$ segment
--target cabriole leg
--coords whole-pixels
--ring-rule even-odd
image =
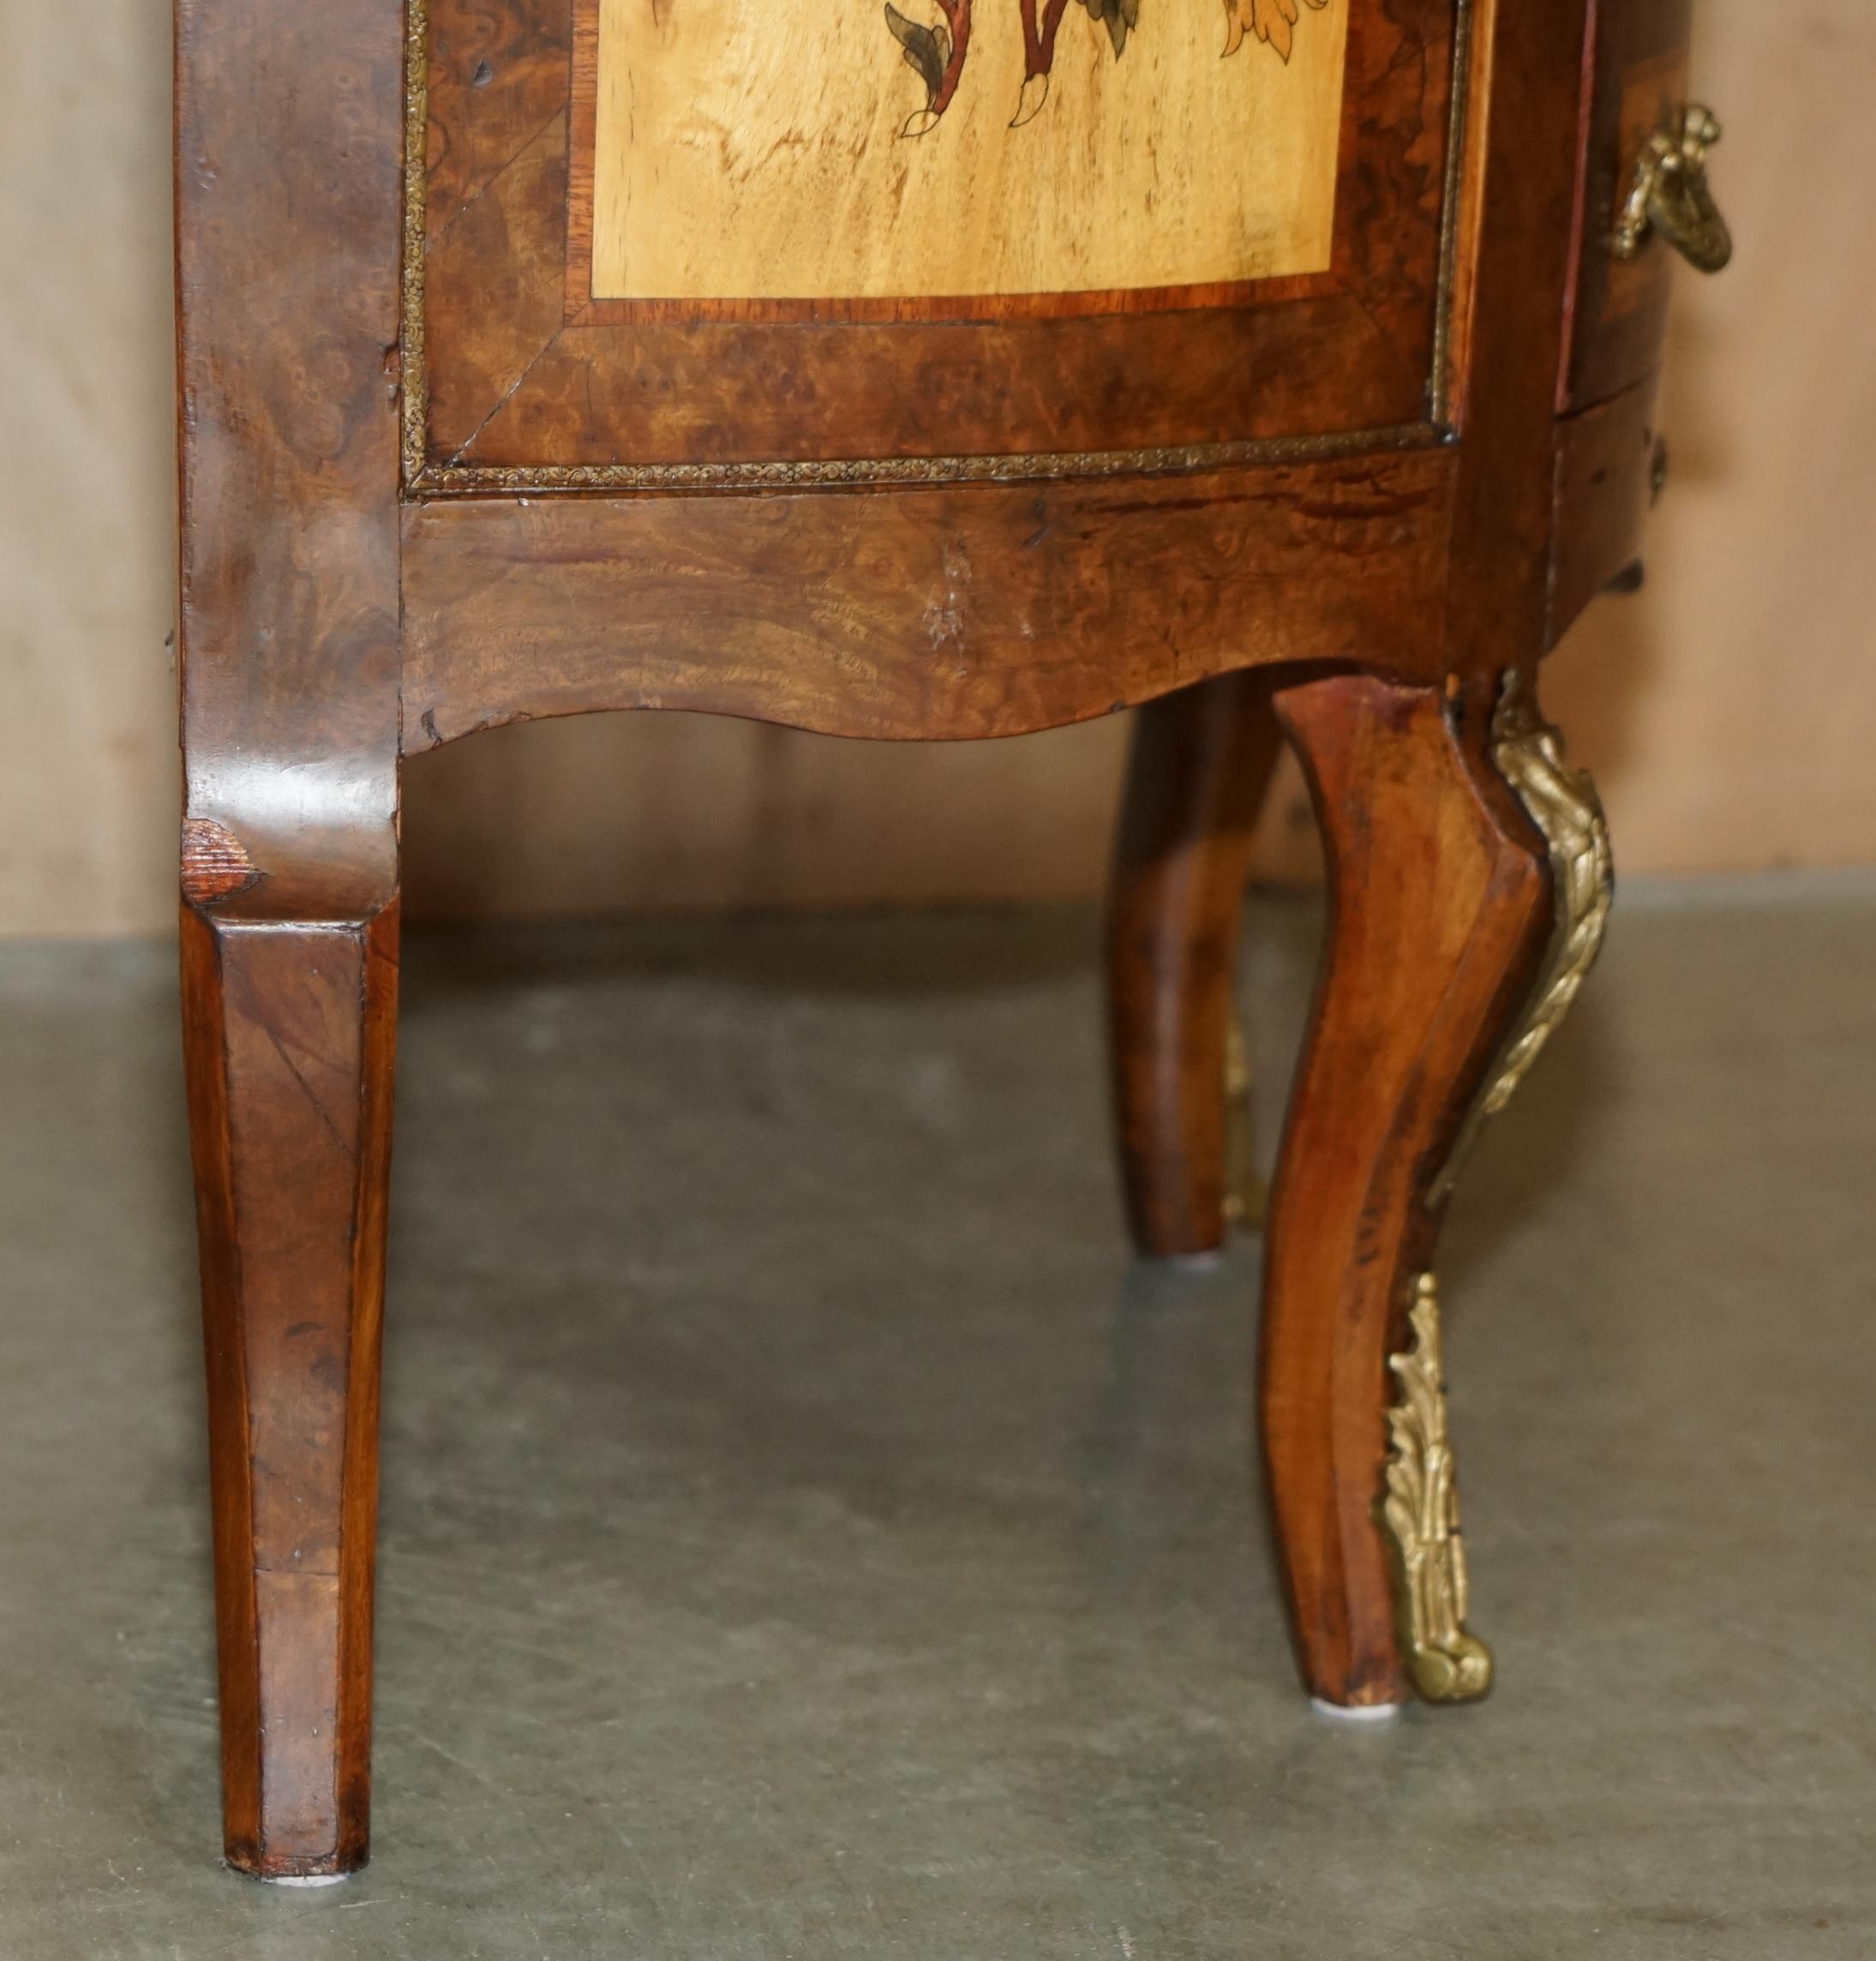
[[[1136,715],[1106,921],[1112,1086],[1123,1181],[1133,1235],[1142,1252],[1161,1256],[1207,1252],[1221,1245],[1233,1210],[1249,1210],[1242,1187],[1255,1175],[1242,1133],[1249,1086],[1232,1041],[1238,944],[1252,834],[1280,747],[1267,672],[1229,673],[1147,705]]]
[[[1500,696],[1394,686],[1372,676],[1348,674],[1284,689],[1275,708],[1310,777],[1329,863],[1331,919],[1326,962],[1280,1158],[1267,1247],[1262,1364],[1262,1443],[1302,1670],[1312,1694],[1352,1708],[1400,1701],[1412,1689],[1434,1700],[1471,1700],[1489,1686],[1491,1655],[1465,1627],[1465,1584],[1441,1372],[1433,1253],[1453,1163],[1483,1114],[1501,1105],[1574,992],[1598,945],[1609,891],[1606,836],[1587,781],[1562,768],[1555,741],[1513,676]]]

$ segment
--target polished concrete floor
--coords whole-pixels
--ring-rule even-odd
[[[1081,912],[692,926],[417,942],[409,952],[387,1369],[375,1863],[326,1892],[269,1889],[219,1867],[203,1456],[172,984],[165,950],[9,949],[0,966],[0,1961],[1836,1961],[1876,1954],[1876,888],[1825,879],[1627,895],[1597,985],[1471,1171],[1447,1238],[1448,1351],[1479,1626],[1498,1646],[1501,1683],[1485,1706],[1354,1728],[1316,1717],[1294,1688],[1259,1514],[1246,1418],[1256,1242],[1204,1272],[1130,1264],[1106,1160],[1093,920]],[[1259,907],[1249,963],[1268,1115],[1296,1042],[1317,922],[1294,900]]]

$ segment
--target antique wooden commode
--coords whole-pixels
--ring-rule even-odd
[[[1650,415],[1672,246],[1711,267],[1727,252],[1702,171],[1713,123],[1684,97],[1687,0],[177,0],[185,1013],[209,1357],[227,1856],[273,1879],[340,1874],[366,1858],[379,1340],[397,979],[400,757],[512,719],[606,709],[686,707],[876,739],[1005,736],[1142,704],[1110,915],[1115,1078],[1129,1202],[1148,1251],[1203,1250],[1225,1230],[1228,995],[1248,834],[1280,729],[1306,765],[1329,851],[1334,924],[1269,1220],[1262,1338],[1262,1435],[1302,1675],[1316,1697],[1352,1709],[1482,1693],[1490,1657],[1466,1629],[1431,1261],[1454,1161],[1527,1066],[1595,956],[1609,891],[1601,815],[1533,705],[1537,662],[1590,597],[1629,565],[1658,459]]]

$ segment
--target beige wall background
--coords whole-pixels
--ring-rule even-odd
[[[1702,0],[1695,81],[1729,125],[1715,174],[1740,243],[1734,267],[1719,280],[1684,279],[1665,388],[1673,480],[1648,538],[1649,585],[1636,599],[1599,602],[1546,669],[1546,701],[1603,785],[1624,871],[1669,873],[1876,862],[1876,9],[1868,0]],[[172,917],[177,760],[171,653],[172,477],[168,219],[168,8],[159,0],[99,0],[76,14],[2,0],[8,57],[0,71],[0,933],[25,937],[166,932]],[[653,909],[1058,897],[1092,892],[1101,877],[1125,731],[1117,720],[1010,742],[955,746],[869,746],[703,717],[614,716],[499,730],[417,760],[406,777],[411,910],[449,919]],[[1311,827],[1292,779],[1273,802],[1261,844],[1266,875],[1306,875]]]

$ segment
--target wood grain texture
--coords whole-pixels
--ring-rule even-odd
[[[463,0],[463,3],[433,12],[428,78],[429,107],[426,187],[433,237],[465,211],[545,129],[566,116],[571,25],[565,0]]]
[[[1866,0],[1812,0],[1807,32],[1771,33],[1751,0],[1699,0],[1689,87],[1728,123],[1711,177],[1739,237],[1739,265],[1717,280],[1675,273],[1661,417],[1675,449],[1674,478],[1646,530],[1647,591],[1591,607],[1552,664],[1546,687],[1603,791],[1631,873],[1861,863],[1876,858],[1876,778],[1861,760],[1876,741],[1876,692],[1863,686],[1876,616],[1876,563],[1860,546],[1876,507],[1876,408],[1861,349],[1876,299],[1876,228],[1848,227],[1815,186],[1876,182],[1876,126],[1861,105],[1876,21]],[[78,38],[53,13],[20,12],[9,50],[16,81],[12,136],[22,155],[59,156],[59,171],[23,173],[7,200],[30,279],[0,290],[0,364],[20,382],[0,398],[0,443],[16,465],[0,490],[0,573],[15,624],[17,716],[0,778],[0,933],[18,938],[167,933],[175,912],[173,687],[162,644],[173,622],[174,364],[169,351],[170,22],[125,0],[103,0]],[[1026,745],[990,764],[954,749],[919,764],[920,792],[944,807],[971,808],[988,777],[1008,827],[1049,843],[1020,880],[994,837],[974,825],[924,843],[908,814],[881,838],[878,812],[898,812],[907,758],[777,738],[788,791],[759,838],[730,823],[698,831],[695,809],[738,810],[758,732],[726,726],[686,745],[678,731],[617,717],[475,744],[428,771],[429,862],[453,861],[446,900],[458,916],[538,913],[547,894],[570,913],[698,903],[842,903],[908,896],[1095,891],[1098,851],[1070,849],[1068,825],[1107,826],[1099,771],[1120,768],[1099,736]],[[470,87],[482,53],[453,42],[436,63],[475,101],[506,87],[511,64],[495,43],[529,9],[488,0],[469,26],[495,50],[489,81]],[[518,834],[485,857],[493,807],[534,810],[563,794],[596,825],[576,837]],[[655,774],[679,756],[692,777],[668,803],[614,794],[622,771]]]
[[[1154,1256],[1190,1255],[1219,1248],[1225,1239],[1227,1161],[1226,1051],[1250,844],[1280,749],[1268,671],[1230,674],[1148,704],[1136,719],[1108,898],[1106,942],[1111,1064],[1123,1189],[1136,1245]]]
[[[187,810],[183,846],[184,1006],[209,1367],[227,1857],[263,1877],[345,1872],[366,1858],[377,1338],[394,980],[399,679],[397,370],[401,43],[398,11],[377,0],[334,0],[320,9],[182,0],[177,9],[177,238],[183,540],[180,617]]]
[[[740,464],[778,460],[991,455],[1020,476],[1028,455],[1282,439],[1302,429],[1322,434],[1384,429],[1418,420],[1425,405],[1425,375],[1413,372],[1414,342],[1429,346],[1430,325],[1401,348],[1352,297],[1338,292],[1253,309],[1067,319],[1048,322],[792,327],[744,322],[567,326],[533,357],[523,380],[450,458],[467,466],[515,470],[540,465]],[[465,411],[488,392],[465,382]]]
[[[583,469],[650,455],[684,466],[900,457],[993,460],[970,484],[701,495],[399,496],[398,368],[424,337],[399,340],[403,108],[399,9],[379,0],[181,0],[178,196],[183,429],[186,1004],[211,1373],[230,1857],[275,1875],[343,1870],[364,1857],[377,1352],[395,985],[399,755],[510,721],[630,706],[701,710],[857,736],[952,740],[1053,729],[1212,681],[1207,705],[1154,714],[1169,753],[1143,773],[1119,909],[1128,1070],[1202,1228],[1209,1118],[1187,1087],[1214,1049],[1234,891],[1268,724],[1240,718],[1282,668],[1285,723],[1307,755],[1334,861],[1334,937],[1286,1149],[1268,1271],[1266,1441],[1296,1621],[1311,1686],[1338,1700],[1386,1700],[1400,1687],[1374,1521],[1387,1346],[1407,1262],[1430,1248],[1424,1178],[1534,961],[1549,916],[1542,845],[1483,759],[1487,713],[1503,668],[1536,661],[1572,510],[1555,474],[1585,44],[1580,10],[1480,0],[1473,73],[1491,98],[1465,159],[1470,269],[1451,346],[1452,433],[1430,422],[1453,15],[1450,0],[1352,0],[1337,225],[1325,283],[1232,308],[976,322],[615,321],[566,301],[572,207],[565,1],[437,0],[428,149],[440,167],[409,229],[427,284],[432,461]],[[1138,459],[1137,442],[1239,440],[1261,431],[1306,438],[1309,450],[1231,467]],[[1079,445],[1046,482],[998,480]]]
[[[181,0],[177,9],[177,239],[181,556],[180,645],[189,817],[221,824],[261,876],[240,903],[249,917],[357,920],[369,915],[394,890],[399,657],[397,362],[401,42],[397,18],[377,0],[338,0],[317,11]]]
[[[428,400],[429,439],[440,453],[453,458],[468,452],[494,405],[506,401],[560,325],[560,295],[538,281],[509,276],[489,285],[489,271],[549,260],[562,249],[566,209],[566,125],[564,115],[557,115],[504,165],[449,223],[448,249],[434,251],[427,291],[428,305],[437,318],[476,318],[479,328],[461,347],[459,359],[431,365]]]
[[[1656,417],[1657,379],[1651,376],[1606,403],[1563,419],[1559,423],[1555,532],[1545,644],[1554,645],[1597,595],[1639,560],[1645,517],[1650,507],[1659,436]]]
[[[209,1385],[226,1855],[239,1868],[270,1877],[345,1872],[364,1862],[369,1849],[372,1574],[376,1513],[379,1356],[396,992],[396,910],[357,928],[229,923],[186,907],[183,915],[184,1029],[194,1142]]]
[[[1556,380],[1565,352],[1564,304],[1569,285],[1585,35],[1585,11],[1575,6],[1525,7],[1513,0],[1483,0],[1474,23],[1476,73],[1488,79],[1489,108],[1474,123],[1477,213],[1459,339],[1465,354],[1453,405],[1460,435],[1446,621],[1447,664],[1456,674],[1479,674],[1511,657],[1531,658],[1543,642],[1553,537]]]
[[[1437,1218],[1423,1203],[1429,1180],[1540,960],[1551,921],[1549,863],[1541,841],[1483,754],[1490,684],[1452,695],[1348,674],[1280,689],[1275,711],[1308,771],[1328,855],[1331,917],[1324,966],[1282,1145],[1267,1235],[1262,1337],[1262,1436],[1280,1555],[1303,1672],[1310,1693],[1334,1704],[1359,1706],[1406,1700],[1388,1564],[1376,1515],[1387,1449],[1388,1357],[1403,1346],[1408,1279],[1429,1263]]]
[[[1453,0],[1352,0],[1333,263],[1322,278],[1231,289],[1256,303],[1146,314],[1172,291],[1111,294],[1112,317],[1010,319],[1010,297],[988,295],[988,312],[946,321],[898,319],[928,303],[847,301],[818,309],[814,321],[759,317],[765,302],[738,302],[750,319],[720,320],[703,301],[639,317],[593,300],[582,254],[592,249],[580,188],[591,144],[580,101],[572,99],[571,184],[564,238],[548,223],[443,223],[433,198],[425,277],[440,299],[427,309],[431,393],[451,411],[429,437],[433,466],[521,470],[1130,448],[1407,425],[1427,415],[1451,67]],[[431,0],[430,152],[518,159],[547,128],[537,95],[520,105],[491,87],[442,89],[438,50],[469,45],[483,0]],[[518,27],[509,57],[533,69],[571,39],[570,0],[559,16]],[[1231,59],[1282,67],[1265,47],[1246,46]],[[875,303],[884,309],[883,325],[841,319]],[[533,192],[518,184],[502,200],[531,210]]]
[[[979,0],[960,85],[942,117],[916,135],[902,133],[924,111],[923,90],[876,7],[775,7],[758,0],[699,0],[665,11],[630,0],[590,0],[596,8],[596,143],[591,297],[617,299],[820,299],[1047,293],[1203,285],[1327,271],[1330,262],[1348,0],[1338,0],[1300,23],[1288,62],[1254,41],[1221,60],[1224,27],[1214,7],[1166,7],[1141,18],[1116,59],[1108,30],[1077,7],[1063,19],[1045,103],[1018,128],[1011,123],[1025,84],[1025,41],[1016,0]],[[908,0],[908,30],[916,34],[928,9]]]
[[[1598,0],[1590,14],[1589,83],[1584,105],[1568,360],[1560,381],[1560,407],[1569,410],[1597,405],[1646,376],[1658,363],[1677,255],[1656,238],[1632,261],[1617,261],[1609,249],[1609,235],[1642,145],[1687,101],[1693,0]]]
[[[1111,483],[690,500],[459,501],[409,507],[405,536],[406,733],[413,750],[519,717],[627,707],[698,708],[852,735],[949,739],[1014,734],[1089,718],[1232,668],[1293,659],[1372,659],[1404,675],[1435,675],[1452,453],[1429,450],[1342,463]]]

